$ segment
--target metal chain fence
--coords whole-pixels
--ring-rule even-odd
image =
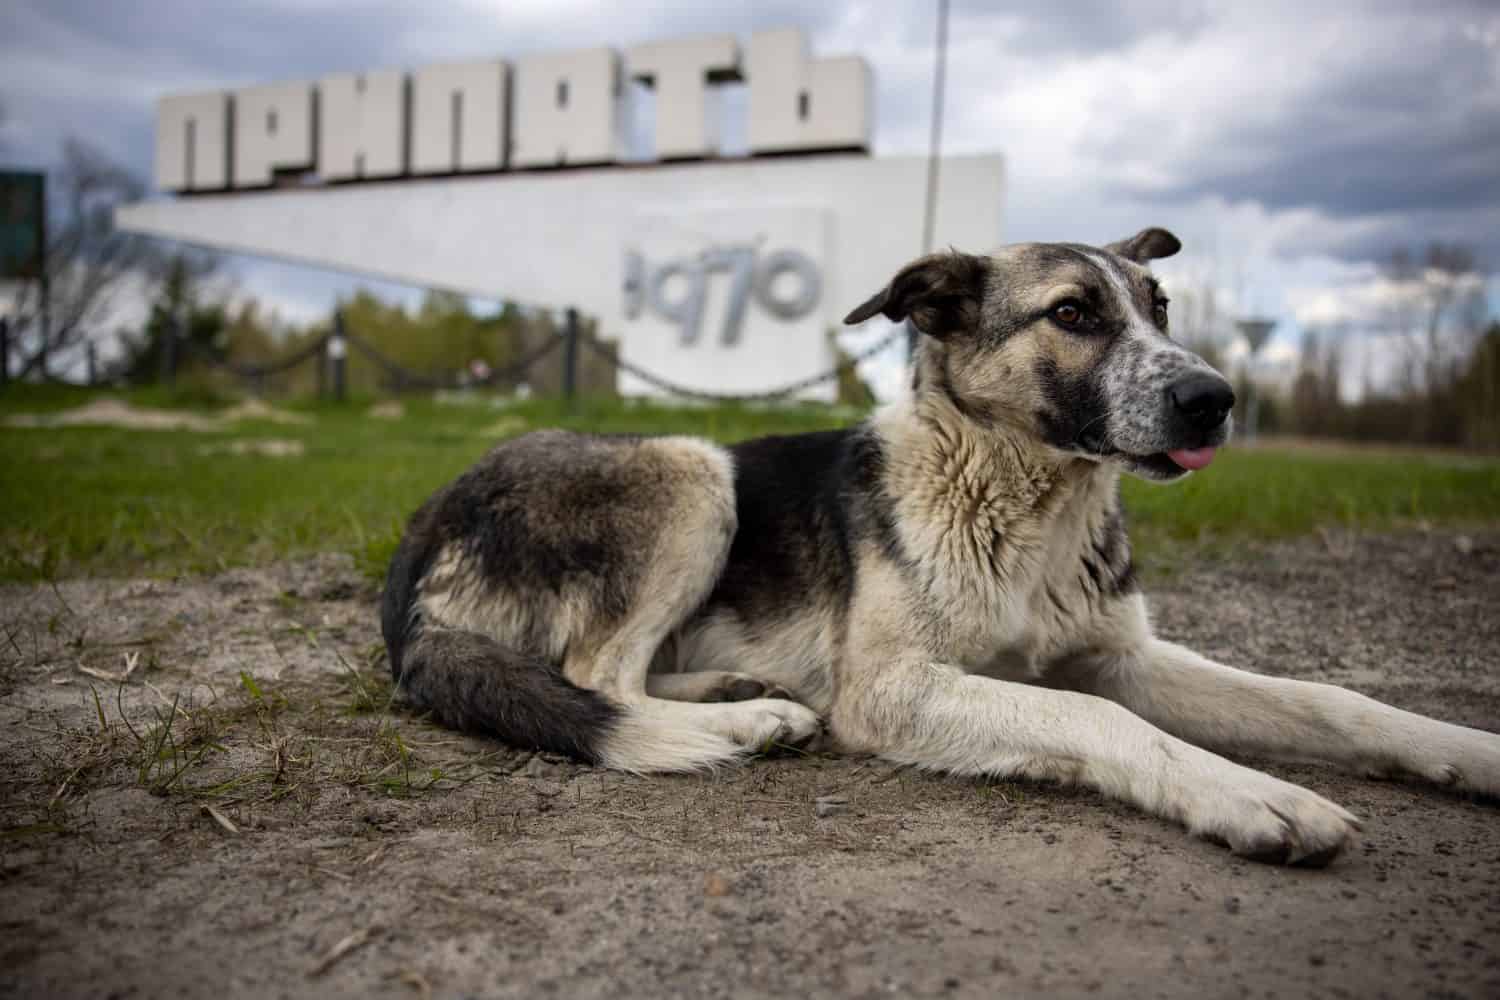
[[[449,389],[461,387],[459,379],[426,376],[406,368],[382,353],[372,344],[352,333],[345,332],[343,336],[347,342],[383,371],[399,388],[436,389]],[[469,386],[485,386],[518,379],[525,375],[532,366],[560,347],[565,339],[563,334],[553,334],[531,352],[501,368],[494,369],[482,377],[475,377],[461,384]]]
[[[823,371],[769,389],[740,393],[713,392],[682,384],[623,359],[592,336],[581,335],[576,315],[570,311],[566,325],[525,355],[482,376],[465,380],[455,376],[432,376],[405,367],[360,336],[345,329],[342,315],[335,314],[334,328],[282,358],[260,363],[236,363],[220,356],[211,348],[173,330],[167,335],[163,353],[163,374],[169,382],[175,374],[179,349],[184,348],[209,366],[257,383],[311,361],[327,359],[335,363],[335,394],[343,397],[344,344],[358,351],[386,375],[397,389],[446,389],[492,385],[522,379],[536,364],[560,348],[565,348],[563,391],[570,397],[575,392],[578,349],[580,345],[619,371],[624,371],[659,391],[685,399],[724,403],[769,402],[794,396],[806,390],[837,379],[906,337],[905,327],[897,327],[872,344]]]
[[[860,363],[872,358],[906,335],[905,327],[897,327],[874,344],[852,356],[844,359],[828,370],[770,389],[747,393],[719,393],[695,389],[665,378],[608,353],[599,343],[590,337],[582,342],[592,352],[607,359],[610,363],[661,391],[691,399],[716,402],[762,402],[785,398],[826,382],[838,379],[844,372],[852,370]]]
[[[326,352],[328,343],[332,338],[332,334],[323,334],[284,358],[260,364],[248,363],[235,363],[220,357],[208,346],[191,339],[175,335],[168,337],[172,341],[186,348],[205,363],[243,379],[260,379],[286,372]],[[169,348],[166,354],[170,356],[176,352]]]

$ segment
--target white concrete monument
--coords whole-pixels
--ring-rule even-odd
[[[403,126],[405,78],[396,70],[361,74],[343,74],[324,78],[319,85],[318,169],[323,178],[330,181],[396,177],[406,173],[406,146]]]
[[[159,105],[156,139],[157,186],[165,191],[196,191],[222,189],[229,186],[230,117],[228,96],[224,92],[163,98]]]
[[[797,28],[758,33],[751,39],[748,63],[749,85],[749,145],[753,154],[815,149],[867,148],[871,129],[870,96],[872,88],[867,65],[862,58],[848,57],[810,60],[805,39]]]
[[[233,91],[162,98],[158,114],[157,187],[192,197],[152,199],[119,210],[121,228],[221,249],[276,257],[429,287],[558,308],[571,305],[597,317],[606,336],[619,337],[623,359],[676,382],[709,391],[754,393],[827,369],[835,359],[826,334],[921,248],[926,158],[868,156],[873,119],[869,70],[859,57],[813,58],[799,30],[755,33],[742,48],[733,36],[717,35],[633,46],[622,54],[600,49],[367,73]],[[998,154],[945,158],[935,222],[935,243],[980,251],[999,243],[1004,167]],[[655,89],[654,163],[621,163],[622,82],[643,81]],[[746,83],[748,156],[723,156],[711,89],[732,80]],[[652,393],[650,385],[622,374],[623,392]],[[836,388],[827,382],[804,395],[830,399]]]
[[[716,35],[635,46],[626,53],[627,72],[631,79],[645,82],[656,90],[655,155],[662,160],[706,157],[714,154],[718,146],[717,124],[707,113],[708,84],[720,80],[737,79],[739,74],[739,52],[736,40],[731,35]]]
[[[420,175],[501,170],[506,165],[505,112],[509,98],[509,72],[506,63],[494,60],[431,66],[415,71],[411,78],[412,95],[410,133],[411,173]]]
[[[277,171],[303,171],[312,169],[315,164],[313,141],[313,88],[307,83],[290,83],[243,89],[233,94],[233,158],[231,182],[236,188],[271,186]],[[158,163],[158,186],[162,183],[161,172],[162,165]]]
[[[618,54],[606,48],[582,51],[528,56],[517,61],[511,156],[511,163],[518,167],[540,167],[613,163],[619,156],[618,100],[620,91]]]

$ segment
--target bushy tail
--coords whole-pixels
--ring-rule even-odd
[[[431,712],[436,721],[456,729],[496,737],[510,745],[565,754],[585,762],[636,772],[697,770],[734,759],[742,752],[730,740],[639,708],[617,704],[600,693],[572,684],[556,665],[512,650],[483,634],[411,622],[400,644],[390,644],[392,668],[399,689],[416,705]]]

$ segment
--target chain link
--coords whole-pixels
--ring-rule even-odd
[[[433,378],[408,370],[356,335],[346,331],[344,337],[349,343],[401,384],[421,388],[431,388],[435,389],[460,387],[458,380]],[[548,337],[537,349],[502,368],[494,370],[482,378],[473,380],[469,385],[489,385],[522,377],[537,362],[558,348],[564,339],[559,333]]]
[[[719,402],[748,402],[769,401],[788,397],[841,376],[846,371],[852,370],[859,364],[872,358],[906,335],[905,327],[897,327],[874,344],[838,363],[832,368],[773,389],[750,393],[717,393],[692,388],[672,381],[610,354],[592,338],[582,338],[583,345],[617,367],[659,390],[690,399]]]
[[[217,356],[210,348],[191,339],[173,336],[176,344],[183,346],[211,365],[227,371],[241,378],[258,378],[283,372],[300,365],[325,349],[331,335],[325,334],[283,359],[263,364],[237,364]]]
[[[714,402],[756,402],[783,399],[837,378],[885,350],[905,336],[905,328],[898,327],[872,345],[844,359],[829,369],[771,389],[747,393],[722,393],[693,388],[666,378],[620,358],[590,336],[579,335],[580,344],[613,366],[639,379],[655,389],[684,398]],[[242,378],[258,378],[281,373],[307,361],[325,349],[332,335],[324,334],[286,358],[263,364],[237,364],[216,356],[211,349],[190,339],[177,338],[177,343],[183,345],[210,364]],[[456,379],[430,377],[405,368],[358,335],[345,331],[343,337],[349,344],[401,385],[419,388],[455,388],[461,384]],[[566,335],[559,333],[550,336],[532,352],[468,385],[489,385],[521,378],[534,365],[562,345]]]

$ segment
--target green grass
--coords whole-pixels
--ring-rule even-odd
[[[351,551],[373,577],[383,571],[405,518],[431,491],[457,474],[501,437],[546,425],[612,431],[692,433],[724,441],[839,426],[857,418],[851,411],[812,406],[776,409],[737,407],[679,408],[591,400],[571,412],[557,401],[533,401],[502,409],[407,399],[404,419],[383,421],[365,416],[370,399],[342,405],[290,403],[287,408],[314,418],[307,426],[252,421],[215,433],[137,431],[101,428],[27,429],[0,427],[0,579],[33,580],[80,574],[159,574],[211,570],[321,551]],[[1376,528],[1423,518],[1436,523],[1500,520],[1500,462],[1458,456],[1266,449],[1226,451],[1208,472],[1167,488],[1128,480],[1125,489],[1135,541],[1149,564],[1151,549],[1293,535],[1325,526]],[[62,387],[12,386],[0,391],[0,415],[58,410],[85,402],[98,394]],[[297,439],[305,452],[291,458],[205,454],[203,449],[241,439]],[[135,405],[206,411],[227,402],[201,393],[152,391],[127,394]]]
[[[1136,543],[1233,542],[1249,538],[1281,538],[1311,532],[1321,527],[1375,529],[1422,521],[1438,524],[1467,524],[1500,521],[1500,461],[1446,453],[1419,453],[1277,447],[1273,445],[1251,449],[1227,448],[1209,469],[1179,483],[1162,486],[1127,478],[1123,490]]]
[[[584,400],[573,413],[558,401],[531,401],[502,409],[487,405],[446,405],[410,398],[399,421],[367,418],[368,399],[343,405],[304,403],[284,407],[314,418],[308,425],[244,421],[223,432],[143,431],[95,427],[43,429],[0,427],[0,511],[0,579],[33,580],[88,573],[118,574],[205,571],[328,550],[352,552],[373,576],[383,571],[405,519],[432,491],[462,471],[502,437],[545,426],[651,433],[693,433],[728,442],[758,435],[835,427],[852,420],[851,412],[813,406],[773,409],[739,407],[679,408]],[[0,415],[48,412],[82,404],[98,395],[60,387],[13,386],[0,391]],[[205,449],[246,439],[300,440],[304,454],[288,458],[203,453]],[[137,406],[182,408],[205,401],[203,396],[149,392],[124,394]]]

